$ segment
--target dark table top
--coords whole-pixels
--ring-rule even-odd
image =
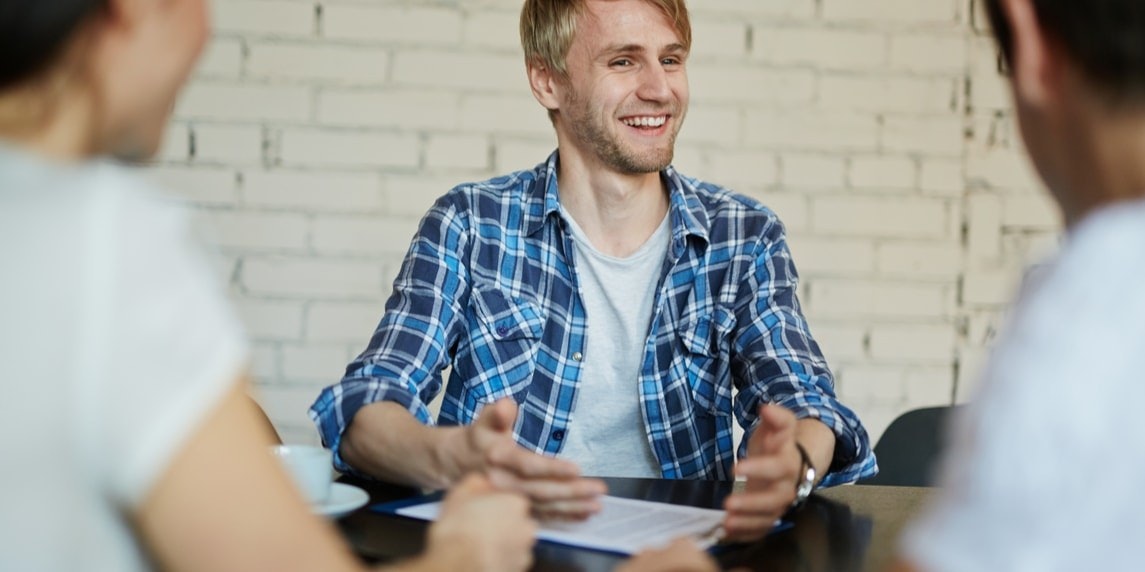
[[[790,517],[795,526],[771,535],[756,543],[723,548],[716,556],[724,568],[742,568],[761,571],[844,571],[883,570],[893,561],[898,535],[903,525],[918,511],[930,490],[923,488],[867,486],[859,485],[820,490]],[[338,521],[343,534],[362,558],[371,562],[393,561],[422,551],[427,523],[374,512],[367,506]],[[723,499],[736,485],[729,482],[607,478],[610,495],[710,508],[721,508]],[[617,555],[541,542],[536,546],[534,571],[611,571],[623,558]],[[371,494],[371,505],[415,496],[420,493],[413,489],[343,477],[342,481],[364,488]]]

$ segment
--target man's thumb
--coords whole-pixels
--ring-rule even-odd
[[[512,430],[517,414],[517,406],[515,401],[510,398],[503,398],[490,405],[486,406],[481,412],[476,420],[475,424],[484,428],[497,432],[508,432]]]
[[[794,431],[796,423],[796,418],[793,412],[779,405],[769,404],[760,407],[760,421],[749,441],[749,452],[757,456],[778,453],[787,442],[794,439]]]

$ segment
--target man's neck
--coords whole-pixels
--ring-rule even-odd
[[[1070,138],[1076,143],[1070,154],[1064,178],[1068,188],[1060,198],[1067,227],[1072,227],[1094,211],[1117,202],[1145,198],[1145,112],[1139,111],[1134,113],[1124,112],[1103,115],[1083,124]]]
[[[11,91],[0,95],[0,138],[18,147],[47,158],[64,162],[82,160],[95,152],[93,141],[94,126],[91,100],[79,94],[71,92],[60,93],[58,97],[46,97],[30,89]]]
[[[658,172],[638,174],[618,173],[601,165],[591,166],[575,158],[562,155],[558,176],[561,205],[576,222],[597,250],[607,255],[623,258],[635,253],[649,238],[660,225],[668,211],[668,195]]]

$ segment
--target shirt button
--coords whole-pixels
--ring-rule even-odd
[[[503,336],[507,334],[508,330],[508,328],[504,325],[498,325],[496,328],[496,332],[499,336]]]
[[[580,352],[575,352],[572,356],[572,357],[575,361],[579,362],[583,361],[583,354]]]
[[[566,432],[562,429],[557,429],[552,432],[552,439],[559,441],[563,440]]]

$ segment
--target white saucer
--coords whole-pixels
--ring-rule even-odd
[[[369,500],[369,496],[367,492],[360,488],[352,485],[336,482],[331,484],[330,494],[324,503],[312,505],[313,512],[332,518],[339,518],[367,504]]]

